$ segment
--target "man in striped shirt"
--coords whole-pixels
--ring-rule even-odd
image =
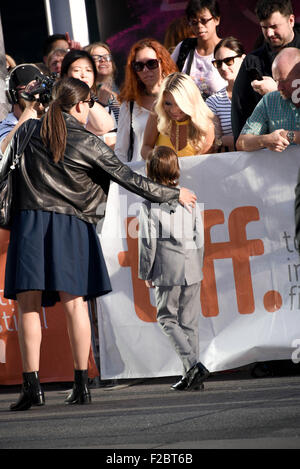
[[[0,145],[2,141],[5,138],[15,126],[18,122],[18,120],[17,118],[13,112],[10,112],[3,121],[0,122]]]
[[[247,120],[237,141],[236,146],[238,150],[253,151],[260,149],[265,148],[278,152],[282,152],[291,144],[300,144],[300,50],[296,48],[284,48],[276,57],[272,66],[272,75],[278,87],[278,91],[274,91],[266,94],[257,105],[252,114]]]

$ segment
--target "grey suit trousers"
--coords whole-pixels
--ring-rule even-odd
[[[198,327],[200,308],[200,282],[191,285],[175,286],[156,286],[155,291],[157,310],[157,320],[163,331],[169,338],[172,345],[182,361],[184,370],[183,373],[184,376],[189,369],[199,361],[199,344]]]

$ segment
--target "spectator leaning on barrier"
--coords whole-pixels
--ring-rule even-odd
[[[300,34],[299,29],[295,23],[292,5],[290,0],[259,0],[256,5],[256,12],[262,31],[264,38],[264,42],[262,46],[256,50],[246,55],[234,85],[232,97],[232,124],[234,139],[236,141],[247,119],[253,111],[256,105],[265,94],[276,89],[276,85],[272,77],[272,63],[277,54],[285,47],[293,47],[300,48]],[[264,78],[261,80],[255,79],[255,75],[259,73]]]
[[[207,99],[206,104],[219,119],[221,128],[221,140],[220,151],[234,151],[234,141],[232,133],[231,116],[231,103],[233,86],[238,73],[245,56],[243,45],[235,38],[231,36],[223,39],[215,46],[214,55],[215,59],[211,62],[218,70],[220,74],[227,82],[227,86]]]
[[[243,128],[236,145],[238,150],[253,151],[264,148],[279,152],[283,151],[291,144],[300,144],[300,82],[299,78],[300,74],[300,50],[296,48],[284,48],[276,57],[272,65],[273,77],[278,86],[278,91],[271,92],[265,95],[256,107]]]
[[[199,89],[191,77],[183,73],[175,72],[164,79],[161,86],[153,113],[149,116],[145,130],[143,144],[141,151],[142,157],[146,160],[152,149],[156,146],[166,146],[173,149],[178,157],[193,156],[193,155],[213,153],[217,150],[216,143],[216,134],[215,117],[212,111],[207,106],[202,97]]]

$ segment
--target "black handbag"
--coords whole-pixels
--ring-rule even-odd
[[[21,158],[28,143],[36,126],[36,122],[35,121],[31,128],[27,133],[23,141],[17,154],[14,158],[9,170],[2,178],[0,184],[0,228],[9,228],[11,224],[12,219],[13,207],[13,171],[18,167],[20,158]]]

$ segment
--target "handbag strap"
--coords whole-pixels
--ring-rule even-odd
[[[28,131],[26,134],[25,138],[23,139],[19,149],[16,154],[10,167],[9,171],[2,177],[1,182],[5,180],[8,176],[16,167],[19,161],[23,154],[25,149],[28,144],[31,137],[37,125],[37,120],[32,118],[32,122],[33,121],[29,127]]]
[[[131,161],[133,156],[134,135],[133,131],[132,122],[132,115],[133,111],[134,101],[130,101],[129,106],[130,104],[130,140],[128,152],[128,161]]]

